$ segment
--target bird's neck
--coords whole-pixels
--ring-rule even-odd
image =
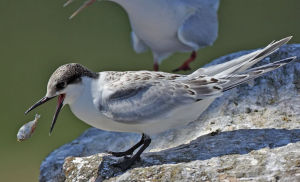
[[[72,104],[81,98],[86,92],[90,92],[91,88],[91,84],[93,80],[97,80],[94,78],[85,76],[81,78],[81,82],[77,84],[70,84],[67,89],[66,97],[64,102],[67,104],[71,105]]]
[[[73,102],[69,104],[71,111],[80,119],[93,126],[96,126],[94,122],[98,123],[99,118],[103,118],[97,106],[97,103],[100,102],[102,92],[101,88],[102,78],[100,74],[99,79],[87,78],[83,78],[82,83],[84,89],[80,92],[80,94]]]

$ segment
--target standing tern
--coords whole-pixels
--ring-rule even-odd
[[[196,51],[201,48],[212,45],[216,39],[218,34],[218,17],[217,13],[219,5],[219,0],[109,0],[118,4],[124,8],[128,14],[132,29],[131,36],[133,49],[138,53],[145,52],[149,47],[153,53],[154,63],[154,70],[158,71],[160,63],[170,55],[176,52],[192,52],[190,58],[185,61],[181,66],[173,70],[174,72],[182,70],[190,70],[189,64],[196,59]],[[95,2],[97,0],[87,0],[81,7],[69,17],[72,18],[85,8]],[[63,5],[65,6],[69,5],[74,0],[69,0]]]
[[[111,131],[141,133],[142,137],[140,141],[131,148],[124,152],[111,152],[111,154],[118,157],[132,155],[116,165],[123,170],[128,169],[135,161],[139,159],[142,152],[148,147],[151,142],[150,135],[181,126],[197,119],[202,112],[218,97],[224,92],[250,80],[258,77],[270,71],[272,71],[293,61],[295,56],[257,67],[249,68],[275,51],[281,46],[289,41],[292,37],[288,37],[270,44],[264,48],[243,56],[224,63],[205,68],[201,68],[189,75],[147,71],[129,71],[123,72],[109,71],[96,73],[81,65],[76,63],[65,64],[61,66],[53,73],[48,82],[46,95],[39,101],[27,110],[26,114],[38,106],[58,96],[57,108],[51,125],[50,134],[52,131],[58,115],[63,106],[68,104],[75,115],[86,123],[99,129]],[[132,153],[141,146],[141,148],[134,154]]]

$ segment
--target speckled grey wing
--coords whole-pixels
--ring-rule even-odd
[[[218,35],[218,17],[217,13],[219,1],[213,1],[209,3],[210,2],[204,1],[199,1],[199,2],[196,9],[184,22],[180,28],[179,26],[178,33],[178,37],[181,42],[191,47],[195,50],[199,49],[200,48],[208,46],[213,44],[216,39]]]
[[[193,103],[205,98],[207,98],[214,95],[215,96],[220,93],[221,89],[213,86],[214,84],[206,82],[205,83],[198,80],[183,80],[179,81],[161,80],[149,80],[145,81],[140,81],[134,82],[121,86],[116,86],[117,84],[113,87],[106,86],[106,92],[110,92],[110,90],[115,90],[106,96],[99,105],[99,110],[107,117],[115,121],[131,124],[154,120],[156,118],[169,113],[174,109],[183,105]]]

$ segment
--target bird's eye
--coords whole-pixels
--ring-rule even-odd
[[[60,82],[56,84],[56,88],[57,90],[61,90],[65,88],[67,84],[65,83],[67,82]]]

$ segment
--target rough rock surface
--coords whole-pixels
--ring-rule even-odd
[[[215,101],[199,119],[182,128],[165,132],[154,137],[148,151],[143,154],[142,160],[125,173],[110,165],[122,159],[109,156],[105,151],[119,151],[124,150],[138,141],[140,136],[135,134],[107,132],[92,128],[88,130],[81,136],[72,142],[61,147],[50,154],[41,164],[40,181],[149,181],[283,181],[300,181],[300,65],[299,60],[253,81],[250,85],[245,84],[227,92]],[[291,56],[300,57],[300,45],[295,44],[282,47],[279,51],[264,60],[259,65]],[[210,64],[221,63],[242,55],[251,51],[240,51],[217,59]]]

